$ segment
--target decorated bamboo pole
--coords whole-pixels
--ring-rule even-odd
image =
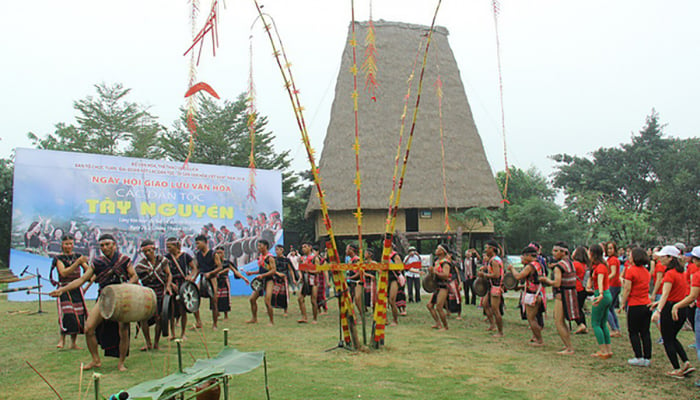
[[[402,187],[416,125],[421,96],[425,69],[433,32],[437,15],[441,4],[441,0],[438,1],[427,38],[418,85],[416,101],[413,112],[412,123],[402,165],[401,172],[397,187],[394,194],[392,191],[393,204],[390,205],[386,222],[382,258],[382,263],[387,264],[390,262],[390,258],[397,214],[400,201]],[[382,311],[378,306],[375,310],[375,342],[377,346],[383,343],[386,320],[386,307],[385,304]],[[389,270],[380,272],[380,281],[379,288],[386,287],[384,282]]]
[[[444,226],[445,224],[444,232],[446,233],[452,231],[449,222],[448,202],[447,193],[447,184],[446,177],[445,156],[444,135],[443,122],[442,105],[443,93],[443,83],[441,78],[439,64],[437,61],[437,54],[436,57],[436,65],[438,74],[436,84],[436,93],[438,100],[439,127],[441,150],[442,172],[443,195],[444,207]]]
[[[306,151],[318,197],[325,228],[329,236],[327,247],[329,259],[333,262],[339,263],[338,251],[324,192],[321,187],[321,177],[314,158],[314,151],[311,146],[305,121],[303,115],[303,108],[299,100],[299,91],[296,87],[291,71],[291,64],[288,60],[278,32],[273,19],[270,26],[257,0],[253,0],[270,42],[274,56],[282,76],[285,88],[288,94]],[[354,312],[350,295],[347,290],[347,285],[342,274],[338,272],[333,272],[333,279],[336,292],[341,294],[341,322],[345,342],[349,344],[352,340],[350,323],[354,320]],[[271,26],[275,29],[280,48],[279,51],[272,35]],[[285,59],[283,65],[281,56]]]

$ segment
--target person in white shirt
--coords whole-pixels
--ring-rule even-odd
[[[419,265],[417,267],[406,270],[405,274],[407,279],[408,293],[408,299],[409,303],[415,302],[419,304],[421,300],[420,295],[421,287],[420,276],[421,270]],[[421,263],[421,259],[415,247],[412,246],[408,248],[408,255],[403,259],[404,266],[415,262]]]

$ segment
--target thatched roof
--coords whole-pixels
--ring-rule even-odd
[[[448,202],[449,208],[499,207],[501,198],[476,127],[456,62],[447,40],[448,31],[442,27],[437,27],[432,40],[425,73],[422,97],[399,208],[443,208],[443,192],[438,107],[435,85],[437,78],[437,60],[443,85],[443,118]],[[379,89],[374,102],[364,87],[364,74],[358,72],[360,137],[360,156],[362,180],[361,195],[363,209],[387,209],[391,187],[400,123],[407,83],[419,45],[429,27],[403,23],[379,21],[375,23]],[[319,164],[322,183],[330,210],[353,210],[356,205],[354,178],[355,171],[354,142],[354,120],[352,100],[352,49],[348,41],[343,54],[328,128]],[[417,66],[407,113],[403,149],[407,142],[417,90],[422,54],[422,49]],[[356,26],[357,38],[358,69],[364,59],[364,38],[368,24],[357,22]],[[307,209],[307,214],[320,209],[318,197],[312,194]]]

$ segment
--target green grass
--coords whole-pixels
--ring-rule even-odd
[[[653,366],[647,369],[627,367],[626,361],[632,354],[627,338],[613,338],[613,359],[599,361],[589,356],[597,347],[592,334],[573,337],[577,353],[574,357],[564,357],[554,354],[561,346],[550,315],[546,322],[545,347],[534,349],[526,345],[529,335],[525,321],[520,320],[513,300],[508,301],[504,339],[494,339],[484,332],[481,311],[471,306],[466,308],[464,321],[450,320],[450,331],[437,332],[430,329],[430,319],[424,304],[409,304],[409,317],[403,317],[400,326],[387,329],[386,347],[380,351],[365,353],[350,353],[343,350],[322,352],[337,343],[337,316],[334,303],[331,314],[322,317],[318,325],[299,325],[296,302],[287,319],[278,314],[274,328],[261,324],[253,326],[242,323],[249,317],[248,301],[243,298],[233,298],[233,314],[221,326],[230,329],[231,345],[242,351],[264,350],[267,354],[271,399],[280,399],[574,399],[683,399],[700,398],[700,393],[693,385],[694,378],[679,381],[663,376],[670,367],[662,346],[654,344]],[[10,311],[36,311],[37,303],[8,303],[4,298],[0,303],[0,399],[53,399],[53,393],[24,362],[29,361],[55,386],[65,399],[78,399],[79,363],[90,361],[87,350],[72,351],[56,349],[57,331],[55,303],[44,303],[50,314],[34,315]],[[177,368],[175,345],[169,348],[166,341],[161,351],[146,353],[137,351],[143,342],[141,337],[131,342],[131,354],[127,361],[128,373],[116,372],[116,358],[103,359],[101,387],[103,396],[128,388],[142,381],[157,378]],[[263,367],[246,374],[234,377],[231,383],[232,399],[265,399]],[[192,358],[206,358],[204,346],[195,332],[191,331],[184,345],[185,366],[192,365]],[[223,346],[223,333],[204,328],[210,354],[215,355]],[[687,345],[693,341],[692,332],[682,331],[680,340]],[[688,356],[696,366],[695,352],[689,349]],[[652,339],[659,338],[658,329],[652,327]],[[84,391],[90,374],[85,374],[83,384]],[[84,340],[81,336],[78,343],[84,348]]]

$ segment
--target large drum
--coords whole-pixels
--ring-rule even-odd
[[[100,314],[106,319],[125,323],[136,322],[147,320],[154,316],[157,310],[157,301],[155,293],[152,289],[139,285],[126,283],[110,285],[102,289],[99,301]]]

